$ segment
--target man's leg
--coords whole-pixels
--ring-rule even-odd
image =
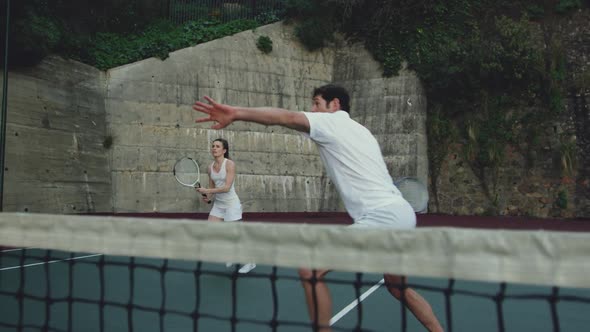
[[[320,327],[319,332],[331,332],[329,325],[332,313],[332,302],[330,293],[328,287],[323,281],[324,276],[330,271],[328,270],[318,270],[300,269],[299,273],[305,293],[309,314],[312,322],[316,322],[316,316],[317,318],[317,323]]]
[[[404,298],[407,307],[420,322],[431,332],[441,332],[443,331],[442,327],[434,314],[430,305],[424,298],[411,288],[406,288],[403,295],[403,300]],[[389,274],[385,274],[384,277],[385,283],[390,293],[398,300],[402,300],[402,294],[400,290],[401,286],[405,285],[405,278],[403,277]]]

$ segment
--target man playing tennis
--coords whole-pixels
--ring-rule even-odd
[[[349,115],[350,101],[348,93],[344,88],[334,85],[326,85],[314,90],[312,112],[295,112],[272,107],[250,108],[221,104],[206,96],[207,103],[197,101],[192,108],[208,116],[197,119],[197,123],[214,121],[213,129],[221,129],[236,121],[254,122],[265,125],[279,125],[302,132],[317,144],[320,155],[330,178],[335,185],[343,201],[347,211],[354,221],[353,227],[369,227],[374,226],[410,229],[416,226],[416,218],[413,209],[403,198],[393,183],[385,164],[378,142],[368,129],[351,119]],[[327,286],[322,280],[330,270],[318,270],[300,269],[299,273],[302,279],[309,311],[312,321],[316,319],[317,309],[317,322],[322,332],[330,331],[329,324],[332,313],[332,300]],[[431,307],[425,299],[411,288],[405,288],[403,296],[407,306],[419,321],[430,331],[443,331]],[[396,299],[402,299],[402,292],[399,286],[406,282],[404,277],[385,273],[384,278],[389,291]],[[315,284],[316,302],[313,298]],[[317,282],[310,282],[315,275]]]

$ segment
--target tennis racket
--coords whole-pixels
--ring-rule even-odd
[[[200,188],[200,170],[197,162],[193,159],[189,157],[184,157],[176,161],[173,169],[173,173],[178,183],[184,186],[195,188]],[[207,198],[207,194],[202,194],[203,197]],[[208,204],[212,204],[210,200],[208,200]]]
[[[394,184],[400,191],[405,200],[408,201],[416,213],[422,213],[426,211],[428,206],[429,196],[428,191],[426,186],[416,178],[410,177],[405,177],[394,181]]]

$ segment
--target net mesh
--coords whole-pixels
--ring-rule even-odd
[[[412,287],[427,298],[446,331],[472,331],[537,330],[570,331],[582,330],[589,324],[590,292],[589,234],[583,233],[538,231],[476,230],[449,228],[427,228],[404,231],[381,229],[354,229],[342,226],[257,223],[215,223],[182,219],[160,219],[3,213],[0,218],[0,243],[4,246],[0,255],[0,330],[87,331],[316,331],[320,328],[310,324],[297,267],[336,270],[326,278],[334,299],[333,331],[386,331],[397,325],[401,331],[423,330],[415,319],[383,289],[382,273],[393,273],[409,276],[406,285],[389,285],[397,288]],[[256,262],[258,266],[247,274],[239,274],[240,263]],[[237,263],[228,270],[226,262]]]

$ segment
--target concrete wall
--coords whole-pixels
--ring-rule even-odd
[[[353,97],[351,116],[372,130],[380,142],[392,176],[413,175],[426,179],[425,100],[417,78],[405,70],[396,78],[382,78],[380,67],[362,47],[340,43],[316,52],[309,52],[294,38],[292,27],[277,23],[172,53],[166,60],[149,59],[110,70],[105,74],[81,65],[86,71],[70,65],[52,66],[49,62],[19,78],[23,82],[36,79],[37,71],[48,71],[60,75],[82,75],[78,83],[63,84],[48,76],[44,84],[63,94],[62,109],[72,109],[73,113],[67,115],[67,141],[59,145],[63,132],[51,132],[55,137],[45,133],[37,106],[24,104],[21,111],[27,117],[37,116],[36,124],[31,126],[37,141],[43,140],[52,148],[43,159],[60,158],[48,171],[38,166],[33,167],[42,186],[53,186],[55,193],[38,193],[47,201],[32,203],[30,210],[49,212],[73,212],[66,209],[55,210],[55,198],[77,206],[77,211],[152,212],[169,212],[208,211],[210,206],[200,203],[199,197],[192,189],[179,186],[171,173],[174,161],[185,155],[197,158],[203,169],[212,162],[208,148],[214,138],[223,137],[229,140],[231,157],[237,164],[236,188],[246,211],[343,211],[343,206],[326,175],[314,144],[296,132],[282,128],[243,123],[236,123],[221,131],[210,130],[208,124],[194,124],[197,115],[190,106],[205,94],[222,102],[247,106],[276,106],[297,111],[310,110],[312,90],[316,87],[333,81],[348,87]],[[21,210],[27,193],[14,186],[9,191],[11,202],[5,210]],[[264,55],[255,45],[260,35],[269,36],[273,42],[273,52]],[[79,104],[91,104],[98,120],[80,117]],[[62,176],[81,171],[81,182],[54,181],[52,174]],[[9,142],[9,158],[14,168],[28,161],[16,158],[15,142]],[[88,185],[92,192],[102,188],[100,202],[86,205],[78,203],[88,201]],[[86,169],[101,170],[100,179],[84,180]],[[73,172],[67,158],[76,154],[88,157],[75,163],[77,168]],[[114,143],[107,151],[101,147],[102,139],[111,135]],[[84,134],[87,142],[81,147],[72,143],[73,138],[80,139]],[[18,174],[15,184],[27,183],[24,174]],[[20,140],[23,150],[37,142]],[[11,90],[20,90],[19,83],[11,83]],[[63,189],[71,191],[72,196],[60,194]],[[8,122],[15,122],[10,109]],[[207,176],[202,174],[202,182],[207,183]],[[94,120],[96,127],[87,127]]]
[[[428,166],[426,125],[426,98],[421,83],[416,75],[404,68],[393,78],[383,78],[383,68],[377,63],[363,46],[358,44],[352,45],[343,44],[338,50],[335,61],[334,82],[346,87],[351,94],[352,103],[351,108],[351,116],[356,120],[371,130],[379,142],[390,173],[394,179],[406,176],[412,176],[417,177],[427,184],[428,177]]]
[[[13,71],[9,73],[4,194],[3,211],[18,211],[68,213],[111,210],[111,180],[107,150],[103,146],[106,131],[104,101],[105,75],[95,68],[72,61],[67,61],[57,57],[48,57],[39,66],[26,70]]]
[[[198,116],[191,108],[192,103],[207,94],[220,102],[245,106],[276,106],[298,111],[310,110],[312,89],[334,80],[350,89],[353,99],[353,117],[373,130],[379,140],[393,175],[419,175],[426,180],[426,142],[424,134],[425,102],[416,77],[404,71],[400,77],[384,79],[379,66],[364,49],[357,46],[336,45],[317,52],[307,53],[295,38],[291,27],[278,23],[175,52],[165,61],[151,59],[111,70],[108,75],[107,111],[111,133],[115,139],[112,160],[114,210],[118,212],[139,211],[207,211],[210,207],[201,203],[192,189],[178,186],[171,174],[174,161],[185,154],[197,159],[203,169],[212,162],[208,149],[213,139],[223,137],[229,140],[231,156],[237,166],[236,188],[246,211],[329,211],[342,210],[341,203],[326,175],[314,145],[296,132],[281,128],[242,123],[234,124],[222,131],[208,130],[210,124],[196,125],[193,120]],[[273,51],[266,56],[254,45],[260,35],[269,36],[273,42]],[[207,182],[207,177],[202,174],[202,182]]]

